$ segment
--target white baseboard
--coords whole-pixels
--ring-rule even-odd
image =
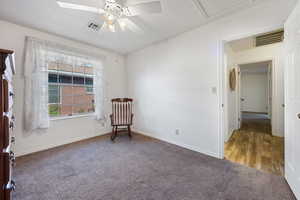
[[[293,187],[298,183],[294,183],[292,180],[294,179],[290,179],[291,174],[290,176],[289,171],[290,170],[285,170],[285,177],[291,189],[296,197],[296,198],[300,200],[300,191],[297,191],[297,188]]]
[[[172,144],[176,145],[177,146],[197,152],[210,156],[220,159],[218,153],[213,152],[205,151],[202,149],[198,147],[192,145],[188,145],[186,144],[173,141],[160,137],[154,136],[153,134],[147,133],[146,132],[135,129],[134,128],[133,132],[153,138],[159,140]]]

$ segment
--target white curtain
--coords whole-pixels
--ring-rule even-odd
[[[94,61],[93,66],[98,66],[94,68],[94,73],[95,77],[94,80],[95,98],[95,111],[96,119],[99,120],[104,120],[105,116],[104,107],[104,87],[103,68],[102,62],[95,62]]]
[[[94,78],[95,100],[95,109],[96,119],[100,120],[104,119],[104,107],[103,68],[102,61],[105,57],[97,56],[92,56],[84,54],[77,50],[47,41],[44,41],[36,38],[26,37],[26,44],[25,67],[24,73],[25,77],[25,127],[28,131],[32,130],[49,128],[50,124],[50,120],[48,112],[48,62],[58,62],[75,66],[80,66],[84,64],[88,64],[94,66]]]

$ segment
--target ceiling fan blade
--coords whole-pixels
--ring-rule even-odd
[[[123,17],[122,19],[118,19],[118,24],[121,30],[121,31],[125,31],[126,29],[127,24],[126,23]]]
[[[127,7],[128,11],[129,11],[127,16],[135,16],[145,14],[149,14],[160,13],[162,12],[162,8],[161,3],[160,1],[154,1],[150,2],[146,2],[133,5],[131,5]]]
[[[143,30],[131,20],[127,18],[121,18],[123,19],[119,19],[118,21],[121,28],[123,30],[127,29],[133,32],[138,33],[143,33]]]
[[[85,5],[70,3],[69,2],[57,1],[57,3],[60,7],[70,9],[85,11],[90,12],[97,13],[101,14],[105,12],[103,9],[95,7]]]

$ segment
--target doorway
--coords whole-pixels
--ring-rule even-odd
[[[237,92],[238,100],[239,98],[238,104],[239,120],[238,118],[239,128],[246,128],[255,131],[260,131],[265,133],[272,134],[272,123],[271,119],[272,115],[272,61],[266,61],[262,62],[245,64],[238,65],[238,81],[239,89]]]
[[[282,125],[284,122],[283,117],[284,109],[282,109],[284,95],[281,90],[283,90],[283,71],[281,68],[283,63],[279,62],[282,58],[281,50],[283,49],[283,43],[279,42],[262,46],[255,46],[255,36],[229,42],[224,44],[224,58],[225,64],[224,75],[225,75],[223,87],[225,92],[223,95],[224,102],[223,117],[224,158],[230,161],[260,170],[278,175],[284,175],[284,134]],[[230,88],[229,80],[232,78],[228,76],[234,70],[236,74],[236,84],[235,88]]]

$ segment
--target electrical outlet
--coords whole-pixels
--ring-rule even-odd
[[[179,129],[176,129],[175,132],[176,135],[179,135],[180,134]]]

